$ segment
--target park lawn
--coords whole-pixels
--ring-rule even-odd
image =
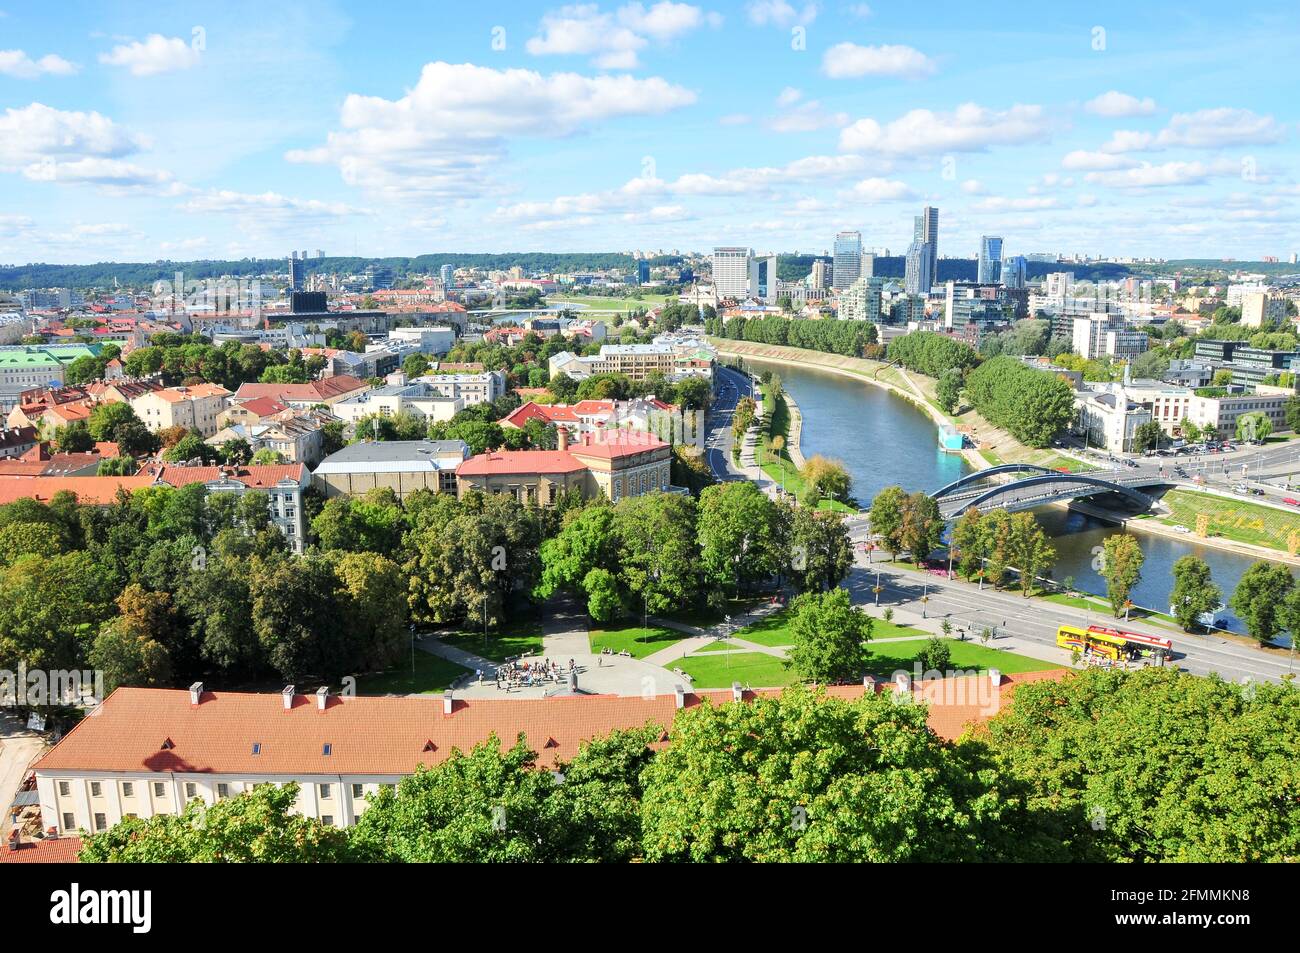
[[[743,651],[745,647],[737,643],[727,640],[717,640],[709,643],[700,648],[695,650],[695,653],[706,653],[724,651]]]
[[[694,655],[683,658],[676,665],[691,676],[693,689],[708,689],[729,688],[734,681],[755,688],[776,688],[792,684],[799,680],[794,671],[785,667],[782,659],[767,654],[755,653],[715,653],[711,655]]]
[[[1204,513],[1209,515],[1208,532],[1229,540],[1263,546],[1284,551],[1292,551],[1300,542],[1300,512],[1292,513],[1267,506],[1184,490],[1170,490],[1161,500],[1171,511],[1169,515],[1161,517],[1162,522],[1184,526],[1196,533],[1198,515]]]
[[[790,614],[788,609],[783,609],[735,632],[734,637],[769,647],[793,645],[793,636],[790,629]]]
[[[872,640],[891,639],[900,639],[929,638],[931,634],[917,628],[886,621],[881,618],[873,618],[872,633]]]
[[[755,458],[760,467],[771,479],[801,502],[805,501],[808,493],[808,487],[800,472],[790,459],[786,450],[774,452],[768,447],[771,436],[780,435],[787,440],[790,420],[786,403],[783,396],[776,404],[774,410],[765,410],[765,414],[771,414],[771,426],[769,434],[764,434],[755,448]],[[836,500],[824,499],[818,502],[817,510],[852,514],[857,512],[857,508]],[[765,396],[765,407],[771,398]]]
[[[635,658],[642,658],[669,647],[690,636],[680,631],[652,625],[647,627],[633,624],[615,624],[605,628],[589,630],[589,640],[592,653],[597,654],[607,648],[616,653],[626,650]]]
[[[605,310],[630,311],[639,310],[648,311],[658,307],[662,307],[671,296],[661,295],[646,295],[639,299],[633,298],[613,297],[589,295],[574,295],[560,296],[556,295],[547,299],[548,305],[579,304],[594,310]]]
[[[442,636],[442,641],[446,644],[483,657],[495,662],[503,662],[512,657],[540,654],[543,646],[542,625],[539,620],[526,619],[508,623],[503,627],[489,630],[486,641],[483,632],[468,630]]]
[[[975,642],[946,639],[951,655],[950,664],[953,669],[986,671],[991,667],[1007,674],[1041,671],[1065,667],[1053,663],[987,647]],[[870,656],[868,660],[869,671],[878,677],[887,678],[898,669],[910,669],[917,656],[925,647],[927,640],[912,640],[904,642],[884,643],[869,643]]]
[[[417,649],[414,656],[415,665],[413,674],[409,659],[405,660],[405,665],[391,671],[362,676],[358,679],[357,690],[360,695],[417,694],[441,693],[469,670],[453,662]]]

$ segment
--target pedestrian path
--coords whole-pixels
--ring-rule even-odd
[[[498,663],[458,648],[445,644],[441,639],[434,637],[417,638],[416,644],[422,651],[443,658],[467,669],[471,672],[481,671],[485,678],[495,678]]]

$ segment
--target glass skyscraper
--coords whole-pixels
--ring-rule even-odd
[[[861,232],[856,231],[843,231],[836,234],[833,249],[832,282],[831,287],[836,290],[846,289],[861,276],[862,252]]]
[[[977,282],[981,284],[995,284],[1000,280],[1001,274],[1003,239],[999,236],[981,236],[977,274]]]

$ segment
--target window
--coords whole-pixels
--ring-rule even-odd
[[[197,787],[195,782],[186,782],[184,790],[187,800],[197,797]]]
[[[154,782],[154,796],[160,798],[165,796],[166,791],[164,782]]]
[[[63,822],[63,828],[66,833],[73,830],[76,828],[74,816],[71,812],[64,812],[62,816]]]
[[[329,826],[333,826],[334,821],[332,815],[322,815],[321,822],[325,825]]]
[[[355,783],[351,785],[352,798],[357,799],[364,797],[364,784]]]
[[[330,756],[332,753],[332,743],[324,743],[323,745],[322,752],[323,756]]]
[[[256,756],[261,754],[261,743],[254,743],[252,747],[252,754]]]
[[[102,792],[101,782],[93,781],[90,784],[90,795],[93,797],[100,797]]]
[[[94,813],[94,827],[97,832],[101,832],[107,829],[106,815],[102,813]]]
[[[134,791],[132,782],[122,782],[122,796],[128,798],[133,797],[133,793]]]
[[[217,794],[218,798],[225,798],[229,796],[229,785],[225,783],[218,783],[217,788]]]
[[[332,795],[331,792],[332,790],[331,785],[325,784],[318,785],[319,791],[319,795],[322,800],[330,800]]]
[[[58,781],[58,792],[60,796],[70,796],[70,782],[66,781]]]

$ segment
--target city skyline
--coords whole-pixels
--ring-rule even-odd
[[[105,12],[85,3],[44,11],[5,10],[0,54],[0,172],[7,198],[0,220],[0,261],[70,263],[282,256],[292,246],[373,257],[447,251],[490,252],[747,245],[821,252],[839,231],[861,231],[864,248],[906,249],[916,208],[943,209],[942,256],[976,257],[981,235],[1002,235],[1007,255],[1047,252],[1174,258],[1285,258],[1300,245],[1295,109],[1272,71],[1300,46],[1282,15],[1240,8],[1227,31],[1216,7],[1160,4],[1139,10],[1102,3],[1036,27],[1031,6],[1008,7],[994,30],[975,9],[939,2],[924,29],[899,5],[750,3],[617,3],[574,7],[509,4],[449,18],[432,9],[371,9],[347,2],[284,5],[273,24],[259,23],[250,5]]]

